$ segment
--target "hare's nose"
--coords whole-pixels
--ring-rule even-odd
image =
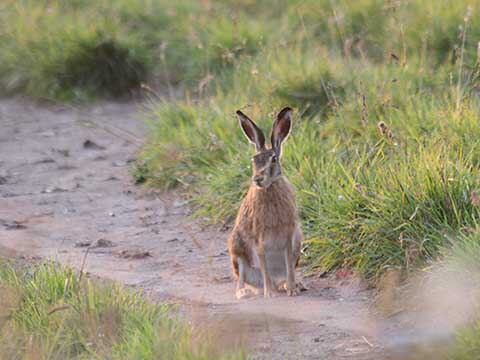
[[[253,181],[258,185],[259,185],[264,181],[265,177],[261,175],[257,175],[253,177]]]

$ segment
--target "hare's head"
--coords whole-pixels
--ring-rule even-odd
[[[265,137],[263,132],[253,121],[240,111],[236,111],[241,126],[247,138],[256,147],[256,153],[252,160],[253,175],[252,180],[255,185],[260,188],[268,188],[275,180],[281,176],[281,169],[280,160],[282,143],[288,136],[290,132],[292,120],[291,121],[292,108],[286,107],[280,111],[273,125],[271,136],[271,148],[265,146]]]

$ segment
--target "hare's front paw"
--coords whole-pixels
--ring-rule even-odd
[[[293,291],[289,290],[287,283],[288,282],[285,282],[281,284],[281,288],[279,288],[283,291],[286,291],[288,296],[296,296],[300,294],[300,293],[308,290],[308,288],[301,282],[297,282]]]
[[[288,287],[286,291],[288,296],[295,296],[299,295],[299,290],[295,285],[294,287],[289,289]]]
[[[251,289],[245,288],[240,288],[236,290],[236,295],[237,299],[247,299],[255,296],[255,294]]]
[[[273,288],[274,287],[268,287],[264,288],[264,298],[272,298],[277,296],[277,294]]]
[[[307,291],[308,289],[303,282],[299,281],[298,283],[297,281],[296,287],[297,291],[302,292]]]

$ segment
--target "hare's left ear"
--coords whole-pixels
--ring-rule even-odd
[[[256,148],[257,153],[258,152],[265,148],[265,137],[263,131],[256,125],[254,121],[244,114],[239,110],[236,113],[238,117],[241,127],[244,133],[248,139]]]
[[[271,137],[272,148],[279,156],[281,152],[281,145],[286,139],[289,135],[291,130],[292,125],[292,121],[291,116],[293,111],[290,107],[286,107],[280,111],[273,125]]]

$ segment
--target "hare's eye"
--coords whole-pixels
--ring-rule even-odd
[[[274,163],[277,161],[277,157],[274,155],[273,157],[272,155],[271,162]]]

